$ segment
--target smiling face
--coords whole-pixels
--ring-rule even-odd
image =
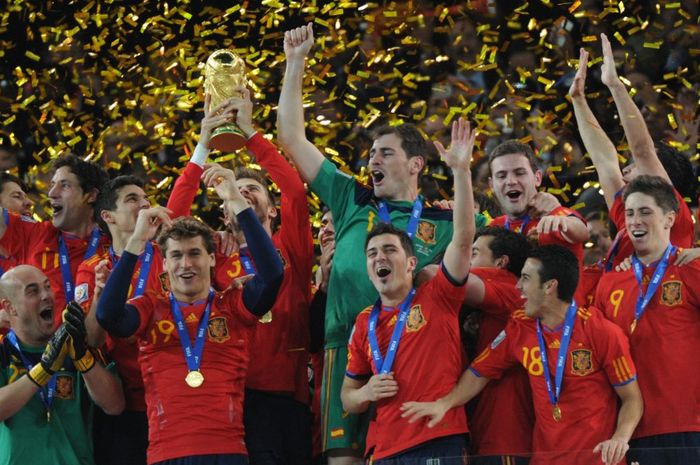
[[[138,217],[139,210],[150,208],[150,203],[144,190],[140,187],[136,185],[124,185],[117,190],[117,199],[115,203],[116,207],[114,211],[104,210],[101,213],[102,218],[112,230],[112,236],[116,232],[132,234]]]
[[[527,258],[521,272],[521,276],[517,283],[516,288],[521,292],[521,296],[525,301],[524,309],[527,316],[533,318],[541,316],[543,304],[545,302],[546,292],[540,277],[539,271],[541,266],[541,262],[533,258]]]
[[[542,176],[539,170],[534,173],[527,157],[522,153],[497,156],[491,163],[491,172],[490,185],[504,213],[513,218],[522,216],[527,211],[528,203],[537,192]]]
[[[381,234],[370,238],[366,248],[366,262],[368,275],[383,300],[391,301],[397,299],[402,299],[407,293],[412,285],[413,275],[417,261],[416,256],[409,256],[401,244],[400,238],[394,234]]]
[[[22,342],[34,346],[40,346],[46,343],[54,332],[54,297],[49,280],[40,270],[32,266],[21,265],[5,273],[8,276],[3,276],[3,291],[9,298],[2,301],[4,307],[9,317],[11,326],[15,331]]]
[[[176,240],[168,237],[166,244],[166,254],[164,260],[164,267],[168,274],[171,289],[176,299],[188,302],[193,302],[207,297],[211,283],[211,269],[215,263],[214,254],[207,252],[203,238],[198,236]]]
[[[34,203],[16,182],[9,181],[9,182],[4,183],[0,192],[0,206],[10,211],[26,216],[31,216]]]
[[[412,192],[417,191],[417,177],[423,166],[423,160],[421,156],[408,157],[402,146],[402,142],[400,137],[393,133],[379,136],[374,142],[370,152],[369,168],[373,183],[375,197],[390,200],[404,200],[413,201]]]
[[[73,232],[80,229],[82,224],[92,218],[92,208],[91,203],[95,201],[97,193],[84,193],[78,178],[67,166],[63,166],[57,169],[50,183],[48,195],[53,212],[52,222],[57,229],[68,232]]]
[[[654,257],[661,254],[670,242],[670,231],[675,219],[675,211],[664,212],[652,196],[639,192],[633,192],[626,197],[625,204],[625,222],[628,235],[634,247],[636,255],[641,258],[649,256]]]

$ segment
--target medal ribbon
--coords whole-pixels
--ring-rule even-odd
[[[133,293],[131,298],[140,296],[144,293],[150,270],[153,258],[153,248],[151,242],[146,242],[144,253],[139,256],[140,268],[139,276]],[[117,259],[114,251],[111,246],[109,249],[109,254],[112,265],[116,263]]]
[[[670,256],[677,248],[670,243],[666,249],[662,258],[657,265],[647,288],[647,292],[643,294],[642,279],[644,266],[635,255],[632,255],[632,264],[635,277],[639,287],[639,294],[635,309],[635,321],[639,320],[656,292],[665,273],[668,266]]]
[[[626,234],[626,229],[622,228],[616,235],[608,251],[604,260],[605,266],[605,272],[608,272],[612,270],[614,260],[620,246],[621,240]]]
[[[417,230],[423,207],[423,198],[420,194],[414,202],[411,215],[406,228],[406,232],[412,240]],[[392,223],[386,202],[382,201],[377,202],[378,214],[382,222],[390,224]]]
[[[209,320],[211,305],[215,294],[212,288],[210,289],[206,307],[198,326],[193,349],[191,340],[185,325],[184,319],[178,303],[171,291],[169,294],[171,312],[175,321],[181,345],[184,353],[187,366],[189,371],[198,371],[201,363],[201,358],[205,340],[205,333]]]
[[[536,327],[538,340],[543,368],[543,374],[550,401],[553,406],[557,405],[559,400],[562,386],[563,375],[568,349],[573,331],[577,309],[577,305],[574,299],[567,310],[557,359],[554,390],[552,386],[551,376],[548,363],[547,348],[542,332],[540,320],[536,318]]]
[[[528,214],[525,214],[524,216],[519,219],[522,221],[519,231],[513,231],[521,234],[525,234],[526,232],[526,228],[530,222],[530,218]],[[505,229],[510,230],[511,223],[509,218],[506,216],[504,227]]]
[[[50,379],[49,383],[38,391],[38,394],[48,413],[50,409],[55,396],[57,381],[57,377],[54,373]],[[7,338],[11,344],[19,354],[28,373],[35,366],[29,361],[21,349],[17,338],[13,330],[10,330],[7,334]]]
[[[70,266],[70,260],[63,233],[60,233],[58,237],[58,243],[59,263],[64,285],[65,297],[66,301],[74,300],[74,282]],[[90,258],[96,252],[100,239],[100,232],[99,228],[95,227],[92,232],[88,243],[88,247],[84,255],[83,260]]]
[[[417,289],[412,288],[405,300],[398,306],[399,310],[398,317],[389,344],[385,358],[382,357],[378,342],[376,335],[376,330],[379,314],[381,310],[381,300],[378,299],[371,311],[368,323],[368,338],[372,356],[377,374],[385,374],[390,372],[393,364],[409,311],[411,303]]]
[[[244,247],[239,250],[239,258],[244,270],[245,270],[246,275],[255,275],[256,273],[250,254],[248,247]]]

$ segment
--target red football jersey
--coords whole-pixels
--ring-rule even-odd
[[[514,220],[510,220],[510,230],[523,234],[527,237],[537,233],[537,241],[539,245],[545,245],[556,244],[567,248],[574,254],[580,263],[582,263],[583,257],[583,243],[572,243],[568,241],[557,231],[546,234],[538,234],[536,230],[539,220],[537,217],[529,221],[525,227],[525,231],[522,231],[523,221],[518,219]],[[574,216],[584,221],[578,212],[565,207],[559,207],[550,214],[565,216]],[[488,225],[491,226],[505,227],[507,216],[503,215],[493,219]]]
[[[15,258],[19,264],[28,264],[36,267],[43,271],[50,281],[54,296],[56,309],[61,310],[55,312],[56,325],[60,325],[62,312],[66,305],[66,300],[64,283],[59,262],[58,239],[61,232],[50,221],[36,222],[16,214],[10,213],[5,235],[0,240],[0,246],[5,248],[9,255]],[[75,283],[75,279],[79,265],[84,261],[90,237],[80,238],[64,233],[63,235],[68,253],[71,273]],[[102,234],[96,253],[105,252],[109,246],[109,238]]]
[[[531,392],[526,371],[520,367],[513,367],[504,374],[501,379],[490,382],[479,396],[476,408],[470,419],[471,445],[474,455],[526,455],[532,452],[532,431],[534,423],[534,415]],[[483,301],[479,308],[481,315],[477,351],[482,352],[506,326],[512,312],[522,307],[524,303],[519,291],[515,288],[518,278],[507,270],[498,268],[472,268],[469,272],[481,278],[485,286],[485,293]]]
[[[594,456],[592,450],[599,442],[609,439],[615,430],[617,415],[617,398],[611,386],[622,385],[635,379],[636,373],[629,352],[628,341],[622,332],[605,318],[599,310],[592,307],[588,309],[578,308],[564,369],[564,375],[559,403],[562,414],[560,422],[554,420],[550,401],[546,386],[534,320],[529,318],[521,311],[515,312],[505,329],[482,354],[475,359],[470,368],[476,375],[499,379],[508,369],[520,364],[528,371],[535,412],[535,428],[533,432],[533,448],[535,455],[531,461],[531,465],[556,463],[579,464],[601,463],[599,456]],[[550,372],[554,378],[563,324],[554,331],[543,326],[543,334],[546,345]]]
[[[212,454],[246,454],[242,416],[244,385],[249,357],[247,346],[257,317],[244,308],[241,289],[230,288],[221,293],[217,293],[213,299],[200,368],[205,381],[199,388],[191,388],[184,382],[188,371],[175,323],[171,314],[168,296],[148,291],[143,295],[128,301],[139,310],[140,324],[136,334],[140,350],[139,361],[144,380],[149,426],[148,464],[185,456]],[[179,303],[192,342],[207,302],[200,301],[190,305]]]
[[[643,437],[668,433],[700,431],[700,372],[696,358],[700,350],[700,295],[697,284],[700,273],[700,259],[683,266],[673,266],[673,256],[658,289],[638,322],[634,331],[630,332],[639,291],[638,286],[632,270],[606,273],[600,282],[596,296],[596,305],[603,309],[606,316],[621,328],[629,337],[632,354],[639,372],[639,384],[644,400],[644,413],[633,437]],[[645,291],[655,267],[651,266],[644,269],[643,282]]]
[[[251,345],[251,351],[256,354],[249,368],[245,387],[258,390],[294,392],[298,401],[309,403],[308,374],[307,370],[309,337],[308,323],[309,317],[308,311],[311,299],[311,281],[314,259],[312,235],[305,187],[298,174],[281,155],[274,146],[261,135],[257,134],[248,140],[246,146],[255,156],[257,161],[269,174],[281,191],[280,210],[281,226],[272,239],[284,264],[284,279],[273,308],[257,323]],[[215,281],[217,288],[221,289],[229,286],[232,279],[246,275],[238,253],[224,260],[222,266],[217,266]]]
[[[138,362],[138,348],[135,335],[129,338],[120,338],[112,337],[108,332],[105,342],[105,348],[109,355],[116,363],[116,367],[121,378],[126,400],[126,409],[132,411],[145,411],[146,407],[142,377]],[[110,270],[113,266],[108,253],[95,255],[81,264],[77,272],[75,297],[87,315],[93,302],[95,279],[95,268],[101,260],[106,259]],[[145,288],[155,292],[167,293],[167,289],[163,287],[167,282],[167,277],[163,270],[163,259],[157,245],[153,244],[153,256]],[[128,295],[132,297],[140,277],[141,267],[140,259],[135,269]]]
[[[685,248],[689,248],[693,246],[694,234],[694,222],[691,211],[678,191],[674,190],[677,198],[680,204],[680,208],[672,227],[670,239],[672,244]],[[625,210],[623,198],[623,191],[619,191],[616,195],[613,204],[610,209],[609,214],[610,219],[619,232],[626,228],[625,219]],[[613,266],[616,266],[626,258],[630,256],[634,253],[634,246],[626,233],[621,236],[617,250],[613,258]]]
[[[433,428],[428,428],[425,420],[410,424],[401,417],[400,406],[406,401],[433,401],[448,394],[461,376],[464,358],[460,337],[458,317],[464,294],[464,286],[456,286],[449,281],[441,267],[435,277],[418,288],[413,300],[392,368],[399,388],[396,396],[378,401],[376,405],[376,424],[373,430],[374,437],[368,437],[367,443],[375,445],[374,460],[391,456],[435,438],[467,432],[466,416],[462,407],[451,409],[440,423]],[[361,312],[357,317],[348,348],[348,363],[346,375],[354,378],[370,376],[377,373],[372,359],[368,338],[369,307]],[[377,328],[377,339],[381,352],[385,354],[397,318],[398,308],[383,308],[378,319]]]
[[[593,305],[596,291],[598,284],[604,273],[603,267],[596,264],[597,265],[585,266],[584,265],[582,274],[580,276],[579,283],[574,297],[578,305],[583,306],[588,306]]]

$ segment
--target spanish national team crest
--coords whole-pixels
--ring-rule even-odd
[[[225,317],[214,317],[209,320],[208,327],[208,333],[209,337],[213,342],[222,343],[230,339],[230,337]]]
[[[592,354],[590,350],[584,349],[577,349],[571,351],[571,366],[572,374],[578,376],[585,376],[593,372],[593,367]]]
[[[55,392],[56,398],[64,400],[71,400],[74,398],[73,385],[73,377],[69,374],[58,374],[56,381],[56,388]]]
[[[406,322],[406,332],[415,332],[421,329],[427,323],[421,309],[421,305],[414,305],[411,309],[408,315]]]
[[[421,220],[418,225],[416,235],[416,237],[422,241],[427,244],[436,244],[435,236],[436,238],[436,225],[430,222],[425,220]]]
[[[679,281],[669,281],[664,283],[662,287],[661,300],[661,304],[668,306],[674,306],[678,305],[682,303],[682,291],[681,293],[682,283]]]

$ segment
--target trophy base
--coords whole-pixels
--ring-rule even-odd
[[[224,152],[233,152],[243,147],[247,140],[245,135],[236,125],[228,124],[219,127],[214,130],[208,144],[210,149],[215,149]]]

